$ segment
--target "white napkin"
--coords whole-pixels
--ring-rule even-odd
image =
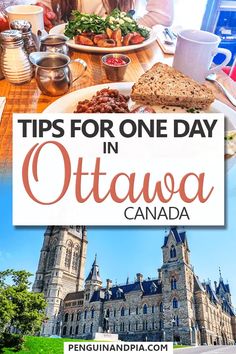
[[[1,119],[4,107],[6,102],[6,98],[4,97],[0,97],[0,121],[1,123]]]
[[[167,44],[165,43],[166,37],[163,32],[165,27],[161,25],[157,25],[152,28],[154,28],[156,33],[157,33],[157,40],[159,45],[164,53],[169,54],[173,54],[175,53],[176,43],[176,38],[173,42],[175,43],[173,45]],[[180,26],[176,26],[172,28],[171,29],[176,33],[177,33],[183,28]]]

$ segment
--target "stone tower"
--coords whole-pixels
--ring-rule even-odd
[[[58,316],[63,301],[67,293],[79,291],[83,288],[85,264],[86,259],[87,241],[86,228],[82,226],[51,226],[46,229],[43,245],[41,251],[40,258],[33,287],[33,292],[43,292],[48,303],[47,310],[47,319],[43,325],[41,335],[47,336],[60,333],[60,323],[58,323]]]
[[[181,231],[176,228],[171,228],[164,241],[164,244],[162,248],[163,254],[163,265],[160,271],[162,281],[163,301],[163,335],[167,341],[177,341],[181,337],[184,344],[194,344],[197,342],[196,323],[196,318],[194,306],[194,276],[193,269],[190,263],[190,253],[185,231]]]
[[[97,255],[95,255],[95,257],[92,267],[88,276],[85,281],[85,301],[90,301],[90,299],[95,290],[99,290],[102,286],[102,280],[100,277],[99,271],[99,267],[97,263]]]

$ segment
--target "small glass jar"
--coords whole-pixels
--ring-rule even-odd
[[[20,84],[28,82],[32,79],[33,72],[28,56],[24,48],[24,43],[22,35],[20,31],[14,30],[10,30],[4,31],[0,34],[0,39],[3,50],[2,57],[2,70],[5,77],[8,81],[14,84]]]
[[[26,51],[28,54],[28,55],[33,52],[36,52],[37,50],[36,44],[33,38],[31,30],[31,23],[25,20],[16,20],[10,23],[10,27],[11,29],[20,31],[22,34],[24,42],[24,46]]]

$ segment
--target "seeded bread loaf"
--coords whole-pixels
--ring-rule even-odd
[[[207,87],[198,83],[175,69],[163,63],[157,63],[139,78],[138,82],[133,85],[131,96],[132,100],[139,104],[154,105],[179,106],[181,107],[205,109],[214,101],[214,96],[211,90]]]

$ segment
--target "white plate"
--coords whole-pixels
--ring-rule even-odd
[[[68,46],[74,49],[83,51],[87,52],[98,53],[116,53],[125,52],[138,49],[145,47],[150,44],[156,40],[157,40],[157,32],[156,30],[147,28],[150,32],[150,37],[142,43],[141,44],[125,46],[117,47],[107,48],[92,46],[88,46],[77,44],[75,43],[74,39],[68,40],[67,42]],[[65,26],[67,24],[61,24],[54,27],[50,30],[49,34],[64,34]]]
[[[72,113],[75,111],[78,101],[89,99],[98,91],[104,88],[108,88],[115,89],[119,90],[122,94],[126,95],[130,95],[131,89],[134,83],[130,82],[122,82],[116,83],[104,84],[93,86],[81,89],[70,93],[59,98],[47,107],[44,111],[46,113]],[[221,102],[216,99],[207,112],[212,113],[224,113],[226,120],[226,131],[236,130],[236,112],[228,106]],[[230,170],[236,162],[236,157],[227,160],[227,170]],[[133,103],[130,99],[129,106],[133,105]],[[158,111],[163,112],[159,107]]]

